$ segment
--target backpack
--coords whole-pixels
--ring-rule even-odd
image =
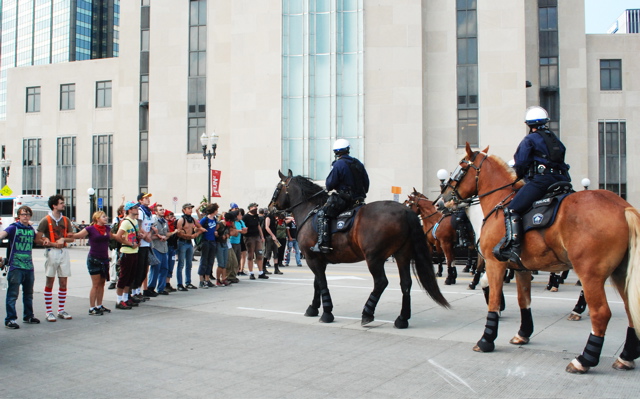
[[[114,239],[110,239],[109,242],[109,249],[112,250],[117,250],[119,251],[122,245],[120,242]],[[111,227],[111,232],[116,232],[113,234],[117,234],[120,224],[122,220],[121,218],[117,218],[117,220]]]
[[[549,152],[549,158],[545,154],[539,153],[535,154],[557,164],[564,165],[565,153],[564,146],[556,135],[552,132],[548,130],[541,130],[535,131],[542,137]]]

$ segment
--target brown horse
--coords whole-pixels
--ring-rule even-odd
[[[435,249],[435,253],[444,255],[447,266],[447,277],[445,281],[445,285],[451,285],[456,283],[457,273],[455,262],[455,256],[454,247],[456,243],[456,229],[454,228],[451,215],[445,215],[437,210],[431,201],[424,195],[418,192],[415,189],[408,197],[405,203],[411,210],[420,215],[424,232],[431,247]],[[435,235],[433,229],[436,224],[438,224]],[[440,265],[438,274],[441,275]],[[473,249],[472,245],[469,249]]]
[[[612,366],[620,371],[635,368],[634,360],[640,356],[640,341],[634,326],[640,326],[640,213],[618,195],[606,190],[585,190],[569,195],[561,204],[554,224],[547,228],[527,232],[523,240],[521,258],[526,270],[515,274],[518,290],[518,302],[521,309],[521,329],[510,342],[518,345],[528,343],[533,331],[531,312],[531,270],[559,272],[573,268],[583,285],[586,302],[591,310],[592,332],[583,353],[571,362],[565,370],[571,373],[584,373],[598,364],[606,329],[611,316],[604,288],[605,281],[610,278],[623,299],[629,322],[624,350]],[[515,183],[515,173],[499,157],[487,155],[488,147],[481,152],[473,152],[467,142],[465,155],[447,183],[442,199],[450,206],[463,199],[478,195],[486,221],[482,229],[481,249],[486,258],[486,266],[490,288],[487,322],[484,334],[475,347],[476,351],[488,352],[494,350],[498,324],[498,311],[505,267],[517,268],[517,265],[500,262],[493,256],[492,250],[506,233],[502,208],[510,201],[522,182]]]
[[[304,316],[318,316],[321,299],[323,308],[322,322],[332,322],[334,318],[332,311],[333,307],[325,273],[327,263],[352,263],[365,260],[374,280],[374,288],[362,311],[362,326],[373,321],[376,306],[388,283],[384,268],[386,259],[393,255],[396,260],[400,277],[400,285],[403,297],[401,312],[393,324],[398,328],[407,328],[411,312],[410,292],[412,283],[410,269],[411,260],[415,260],[413,269],[421,286],[434,301],[445,308],[450,306],[439,290],[426,242],[418,217],[402,204],[391,201],[380,201],[362,206],[357,213],[351,230],[332,234],[332,251],[326,254],[309,251],[317,239],[317,234],[313,227],[313,216],[329,197],[326,191],[308,179],[301,176],[293,176],[289,169],[288,177],[279,172],[280,180],[274,192],[270,206],[291,211],[298,224],[297,240],[308,265],[314,274],[314,294],[312,302]]]

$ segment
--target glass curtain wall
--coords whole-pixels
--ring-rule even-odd
[[[332,144],[337,138],[344,138],[350,141],[352,155],[363,159],[364,117],[364,27],[364,0],[283,0],[282,79],[282,168],[318,180],[324,179],[328,173],[333,159]]]

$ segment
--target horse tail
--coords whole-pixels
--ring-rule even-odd
[[[420,285],[435,302],[444,307],[450,307],[448,301],[444,298],[439,289],[437,282],[429,248],[428,249],[426,238],[419,220],[418,216],[414,213],[407,211],[406,215],[412,242],[414,264],[413,265],[413,271]]]
[[[634,208],[630,207],[625,209],[625,215],[629,228],[629,257],[625,289],[627,295],[627,299],[629,311],[633,324],[636,330],[636,334],[640,333],[640,242],[640,213]]]

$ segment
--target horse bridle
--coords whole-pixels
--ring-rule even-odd
[[[475,178],[476,186],[476,193],[480,198],[478,180],[482,165],[487,158],[487,155],[481,160],[478,166],[474,165],[475,160],[480,153],[481,152],[475,152],[470,160],[462,159],[457,167],[451,175],[451,176],[447,181],[445,188],[451,188],[452,193],[442,197],[445,202],[452,200],[457,204],[464,200],[459,193],[457,188],[462,180],[466,175],[470,167],[476,169],[476,174]],[[458,183],[454,186],[451,182],[455,182]],[[462,163],[467,166],[463,168]]]
[[[417,207],[417,202],[421,201],[429,201],[428,198],[424,197],[418,197],[416,195],[410,194],[412,195],[409,195],[408,205],[415,204],[416,204]],[[419,215],[420,220],[425,220],[441,212],[436,209],[437,210],[433,213],[429,215],[425,216]],[[414,199],[411,199],[412,196]],[[417,198],[417,201],[415,200]]]
[[[284,181],[280,181],[273,195],[271,200],[271,204],[274,204],[281,192],[283,187],[285,188],[285,193],[288,197],[288,188],[291,181],[293,177],[289,177]],[[288,208],[284,209],[285,212],[291,212],[295,208],[305,202],[321,194],[327,190],[322,189],[308,198],[301,200],[297,204],[293,205]]]

